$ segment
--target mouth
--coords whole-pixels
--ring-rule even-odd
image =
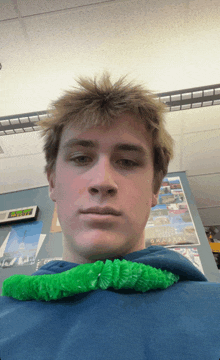
[[[98,207],[92,207],[94,208],[89,208],[83,211],[80,211],[84,214],[96,215],[101,216],[119,216],[122,214],[119,211],[110,207],[106,207],[102,208]]]
[[[82,213],[84,214],[80,214],[86,219],[97,220],[103,221],[116,219],[116,216],[111,214],[107,214],[91,213]]]

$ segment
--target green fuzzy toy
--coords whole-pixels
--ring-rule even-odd
[[[3,283],[2,292],[2,296],[12,297],[18,300],[29,300],[48,301],[55,300],[71,296],[75,294],[87,292],[99,289],[105,290],[110,287],[117,289],[134,289],[140,292],[145,292],[151,289],[165,289],[172,285],[179,280],[179,276],[165,270],[157,269],[149,265],[123,260],[116,259],[112,262],[111,260],[101,261],[97,261],[94,263],[81,264],[71,269],[58,274],[28,276],[30,275],[14,275],[6,279]]]

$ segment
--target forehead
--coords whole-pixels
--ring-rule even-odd
[[[108,126],[100,125],[92,127],[86,130],[81,130],[72,124],[70,124],[64,129],[61,137],[60,148],[64,150],[71,147],[80,146],[89,147],[95,149],[101,148],[107,152],[108,148],[119,150],[129,150],[125,145],[130,145],[130,149],[132,152],[132,144],[134,152],[136,150],[141,154],[145,149],[148,153],[152,151],[152,135],[147,131],[143,122],[133,116],[128,114],[124,114],[116,119],[114,123]]]

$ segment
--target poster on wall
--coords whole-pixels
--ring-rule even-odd
[[[145,244],[146,248],[153,245],[158,245],[166,247],[192,246],[196,246],[200,245],[200,242],[190,210],[188,204],[181,181],[180,176],[168,177],[164,178],[159,193],[157,205],[151,209],[149,218],[145,228]]]
[[[151,209],[149,218],[145,228],[145,246],[146,248],[151,245],[159,245],[167,247],[186,246],[196,246],[200,245],[200,242],[194,223],[179,175],[174,177],[168,177],[164,178],[159,193],[157,205]],[[50,232],[55,233],[62,232],[58,217],[56,204],[55,203]]]
[[[56,203],[55,202],[53,217],[52,216],[52,221],[50,231],[51,233],[55,233],[62,232],[62,231],[58,217],[57,208]]]
[[[172,250],[178,253],[179,253],[185,257],[192,262],[193,265],[201,272],[205,275],[205,274],[197,248],[170,248],[170,250]]]
[[[51,233],[61,233],[62,231],[58,217],[56,202],[54,205],[54,210],[51,223],[50,232]],[[39,258],[36,263],[36,270],[34,271],[37,271],[43,266],[51,261],[53,261],[62,260],[62,256],[54,256],[56,257],[51,257]]]
[[[0,268],[18,267],[17,266],[31,265],[35,264],[35,261],[37,256],[46,236],[47,235],[41,234],[43,225],[43,221],[32,221],[34,222],[23,223],[12,226],[10,232],[4,241],[0,249]]]

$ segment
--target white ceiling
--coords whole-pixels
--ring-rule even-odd
[[[131,77],[143,82],[156,93],[220,83],[220,70],[219,66],[220,50],[219,40],[220,26],[220,0],[156,0],[120,0],[112,1],[90,0],[0,0],[0,62],[2,66],[0,73],[0,116],[10,115],[43,110],[66,89],[73,85],[75,76],[93,74],[108,68],[115,77],[128,72]],[[169,167],[169,172],[185,170],[204,226],[220,225],[220,105],[210,107],[167,113],[167,126],[176,141],[175,156]],[[0,157],[0,194],[48,185],[46,177],[43,173],[45,162],[42,149],[43,143],[38,132],[27,133],[0,137],[0,145],[4,152]]]

